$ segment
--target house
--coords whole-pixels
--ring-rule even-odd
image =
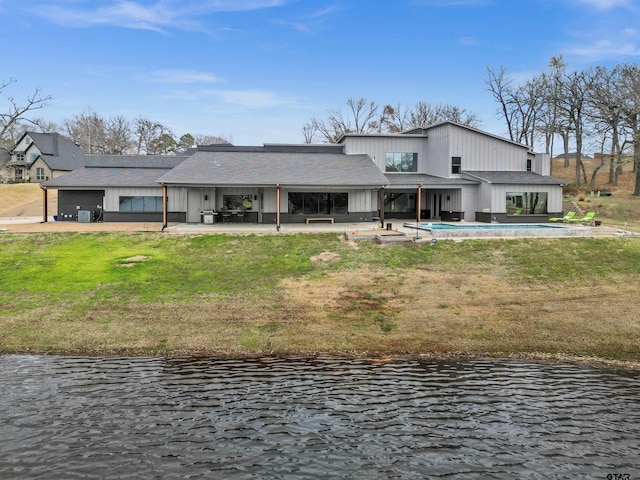
[[[65,137],[57,133],[47,133],[25,132],[20,138],[11,152],[11,157],[8,166],[11,171],[9,180],[17,182],[23,181],[44,182],[50,180],[84,166],[84,152],[80,147]]]
[[[121,157],[87,156],[86,166],[61,177],[45,182],[42,188],[57,188],[59,197],[59,219],[75,220],[79,210],[91,210],[94,218],[114,221],[202,222],[206,212],[217,217],[217,221],[238,221],[267,224],[302,223],[316,221],[357,222],[384,221],[385,217],[421,220],[475,221],[511,223],[546,222],[550,217],[562,215],[562,180],[551,177],[549,155],[533,153],[525,146],[476,129],[450,122],[441,123],[396,134],[346,134],[333,145],[300,145],[266,144],[262,146],[215,145],[202,147],[187,157]]]

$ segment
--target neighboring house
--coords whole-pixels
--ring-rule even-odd
[[[443,122],[428,127],[395,134],[346,134],[334,145],[289,145],[267,144],[261,147],[218,145],[203,147],[188,157],[111,157],[87,156],[87,167],[45,183],[44,187],[59,189],[59,219],[77,219],[77,210],[89,209],[106,221],[170,221],[197,223],[203,221],[203,212],[216,212],[219,221],[230,220],[228,213],[240,213],[241,221],[268,224],[301,223],[323,219],[337,222],[382,221],[386,218],[457,220],[493,222],[546,222],[551,216],[562,216],[562,180],[551,177],[549,155],[534,155],[527,147],[476,129],[449,122]]]
[[[8,181],[9,178],[13,171],[9,168],[9,163],[11,159],[11,155],[8,149],[0,146],[0,183],[4,183]]]
[[[9,163],[11,174],[9,180],[17,182],[24,181],[29,181],[42,183],[82,167],[85,155],[82,149],[65,137],[57,133],[48,133],[26,132],[20,138],[11,152],[11,159]]]

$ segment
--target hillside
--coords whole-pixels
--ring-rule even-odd
[[[0,217],[19,217],[42,216],[43,210],[43,193],[39,184],[33,183],[20,183],[18,184],[0,184]],[[57,190],[50,190],[48,196],[48,205],[49,215],[54,215],[57,211]]]

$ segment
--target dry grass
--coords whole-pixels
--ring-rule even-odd
[[[638,362],[640,329],[637,313],[640,309],[637,287],[640,277],[593,286],[579,283],[558,290],[557,285],[520,284],[516,291],[508,277],[479,270],[462,272],[446,267],[429,270],[412,269],[401,272],[386,269],[374,270],[367,267],[281,281],[277,296],[266,298],[238,295],[221,298],[210,295],[190,303],[97,303],[80,318],[69,320],[69,306],[41,307],[18,317],[3,318],[3,351],[61,353],[149,355],[210,355],[313,354],[321,352],[343,355],[440,355],[590,357]]]
[[[39,184],[31,183],[23,183],[21,184],[0,184],[0,217],[18,217],[41,216],[43,212],[43,194]],[[49,214],[52,215],[57,211],[57,190],[50,190],[48,196],[48,204]]]

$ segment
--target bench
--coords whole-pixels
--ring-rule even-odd
[[[328,217],[320,217],[316,218],[306,218],[306,224],[309,224],[310,222],[329,221],[332,225],[334,222],[334,218]]]

